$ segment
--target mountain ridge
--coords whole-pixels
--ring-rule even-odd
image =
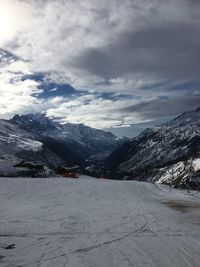
[[[198,171],[194,171],[191,166],[189,174],[181,173],[184,178],[184,182],[180,179],[178,174],[168,175],[168,179],[162,179],[164,172],[169,172],[171,168],[175,168],[175,165],[182,162],[184,166],[189,164],[192,166],[192,162],[200,157],[200,108],[197,108],[196,110],[184,113],[165,124],[148,129],[147,129],[137,136],[134,137],[111,153],[105,161],[105,167],[106,171],[111,173],[111,176],[119,177],[124,175],[131,179],[164,183],[180,187],[189,186],[194,187],[192,179],[200,174]],[[179,182],[175,181],[177,179],[181,180]],[[176,175],[176,179],[172,176]]]

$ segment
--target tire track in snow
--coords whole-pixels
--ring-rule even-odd
[[[148,222],[146,219],[145,222],[142,226],[135,230],[117,238],[107,241],[91,246],[80,248],[68,253],[63,253],[59,255],[57,255],[43,259],[42,260],[40,256],[40,260],[39,260],[25,264],[20,265],[20,267],[24,267],[29,266],[36,263],[39,263],[55,259],[61,257],[66,257],[66,258],[71,255],[77,253],[84,253],[100,247],[112,244],[116,242],[118,242],[124,239],[129,237],[130,236],[135,234],[136,233],[144,232],[147,230],[145,230],[148,224]]]

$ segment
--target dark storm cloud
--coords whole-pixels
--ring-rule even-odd
[[[200,93],[199,95],[193,96],[179,96],[167,98],[163,98],[151,101],[146,102],[142,102],[138,104],[121,109],[122,112],[127,113],[137,113],[141,114],[147,119],[151,119],[156,120],[163,117],[167,117],[170,118],[184,112],[188,110],[192,110],[200,106]]]
[[[154,25],[154,26],[134,32],[128,31],[121,33],[116,41],[104,47],[87,49],[77,57],[74,64],[86,69],[91,73],[93,73],[107,79],[110,78],[123,77],[124,75],[128,75],[140,73],[156,76],[165,79],[180,80],[184,80],[188,81],[193,80],[199,80],[200,70],[200,24],[195,22],[193,23],[177,23],[177,24],[168,22],[167,24]]]

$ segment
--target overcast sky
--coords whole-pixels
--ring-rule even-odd
[[[62,122],[83,123],[92,127],[111,130],[118,135],[124,135],[133,136],[147,127],[164,122],[185,111],[194,109],[200,105],[200,0],[59,0],[0,0],[0,118],[9,118],[16,114],[45,111],[49,117],[54,117]]]

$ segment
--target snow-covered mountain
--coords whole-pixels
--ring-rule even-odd
[[[55,167],[57,165],[65,163],[62,159],[46,147],[45,147],[43,143],[35,138],[34,134],[23,129],[17,124],[10,121],[4,120],[0,120],[0,153],[1,151],[0,158],[0,176],[9,176],[9,175],[13,176],[25,173],[29,170],[17,168],[17,169],[13,166],[23,160],[35,162],[41,162],[47,166],[51,168]]]
[[[21,160],[35,162],[39,162],[51,168],[53,168],[59,165],[63,165],[64,163],[74,161],[84,165],[85,159],[91,157],[98,155],[100,157],[104,157],[113,151],[122,141],[111,133],[95,129],[79,124],[68,124],[62,125],[46,117],[45,114],[38,113],[36,114],[21,115],[23,116],[16,115],[10,120],[0,120],[0,149],[1,153],[0,160],[0,175],[11,175],[16,172],[16,168],[12,167]]]
[[[200,154],[200,107],[194,111],[186,112],[169,122],[163,125],[148,129],[143,132],[138,136],[133,138],[121,146],[108,157],[105,162],[106,169],[110,171],[112,176],[117,174],[119,177],[123,175],[131,179],[148,180],[155,182],[167,184],[179,187],[199,187],[200,183],[200,166],[199,162]]]
[[[34,114],[22,115],[15,115],[10,121],[19,125],[21,128],[33,133],[34,133],[37,138],[39,137],[48,147],[48,141],[54,139],[63,143],[64,142],[70,148],[81,154],[83,159],[90,157],[98,155],[104,157],[116,149],[123,141],[122,139],[118,139],[116,136],[111,133],[89,127],[82,124],[73,124],[69,123],[65,124],[61,124],[45,116],[45,114],[39,113]]]

